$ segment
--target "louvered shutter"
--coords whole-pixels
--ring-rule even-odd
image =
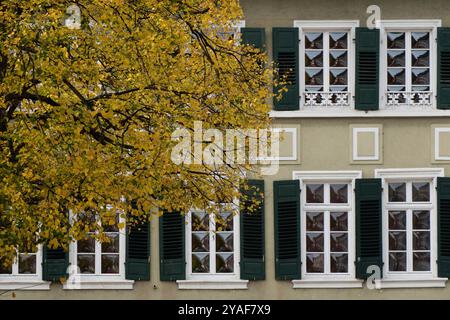
[[[274,181],[274,202],[275,224],[275,271],[277,280],[284,280],[301,279],[301,273],[300,238],[300,189],[298,180],[291,180],[287,181]]]
[[[168,281],[183,280],[186,278],[185,245],[185,223],[184,216],[179,213],[173,212],[165,212],[160,218],[159,224],[160,236],[160,277],[161,281]]]
[[[241,30],[242,38],[242,42],[245,44],[251,45],[258,49],[262,51],[265,49],[265,29],[263,28],[242,28]]]
[[[150,251],[150,224],[148,221],[136,225],[132,225],[127,227],[126,256],[126,279],[133,280],[150,280],[150,267],[149,263]]]
[[[437,109],[450,109],[450,28],[438,28],[437,46],[438,48],[438,59],[437,66],[438,64],[437,81]]]
[[[438,224],[438,277],[450,277],[450,178],[443,178],[439,177],[437,180],[437,194]]]
[[[248,180],[249,190],[241,191],[244,195],[240,202],[240,263],[241,279],[254,280],[265,280],[265,241],[264,218],[264,180]],[[255,208],[254,198],[260,204]]]
[[[273,102],[275,110],[285,111],[290,110],[299,110],[299,49],[299,41],[298,28],[273,28],[273,59],[276,65],[278,72],[279,79],[286,77],[287,85],[284,85],[288,91],[284,92],[281,100],[274,98]],[[274,87],[274,93],[278,94],[280,87]]]
[[[355,108],[359,110],[379,110],[379,61],[380,39],[380,33],[378,29],[356,28],[356,62],[355,97]]]
[[[42,261],[43,274],[42,278],[46,281],[60,281],[61,278],[66,278],[67,276],[69,261],[68,257],[68,253],[61,248],[51,249],[44,245],[43,252],[43,263]]]
[[[366,279],[371,275],[367,273],[368,266],[378,266],[380,269],[380,275],[382,275],[382,269],[383,265],[382,256],[382,192],[381,179],[357,179],[355,192],[356,204],[356,277],[362,279]]]

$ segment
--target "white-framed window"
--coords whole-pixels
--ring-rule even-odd
[[[239,216],[229,211],[214,214],[210,214],[202,210],[191,210],[186,216],[186,249],[187,271],[186,269],[187,280],[238,280],[240,275],[239,268]]]
[[[443,169],[380,169],[375,171],[375,177],[382,178],[383,188],[383,210],[382,215],[383,243],[384,279],[430,279],[437,278],[437,206],[436,181],[438,176],[443,176]]]
[[[409,108],[414,107],[434,108],[436,104],[435,101],[436,90],[437,48],[436,40],[437,34],[437,29],[441,24],[440,20],[416,20],[412,21],[406,20],[385,20],[380,22],[381,30],[381,53],[380,57],[381,75],[381,99],[383,107],[404,107]]]
[[[315,281],[326,281],[333,282],[347,280],[356,280],[354,264],[355,254],[355,219],[354,184],[356,179],[361,177],[361,171],[321,172],[300,171],[294,173],[294,179],[300,179],[301,196],[301,228],[302,280],[298,280],[297,287],[302,287],[302,282]],[[356,283],[343,282],[339,285],[361,286],[360,282]]]
[[[300,72],[300,99],[302,107],[318,107],[322,106],[329,107],[353,107],[354,80],[354,54],[355,50],[353,41],[355,33],[355,28],[360,25],[358,21],[294,21],[294,27],[299,28],[299,56]]]

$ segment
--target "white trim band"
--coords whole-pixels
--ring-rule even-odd
[[[446,284],[447,278],[427,278],[429,279],[423,278],[425,279],[385,279],[377,280],[375,285],[377,289],[394,288],[445,288]]]
[[[134,281],[132,280],[121,280],[123,279],[117,280],[84,280],[77,283],[69,283],[71,284],[66,283],[62,286],[64,290],[129,290],[133,289]]]
[[[348,280],[313,280],[304,280],[292,280],[293,288],[294,289],[320,288],[363,288],[363,280],[354,279]]]
[[[196,289],[203,290],[227,290],[232,289],[243,290],[248,289],[248,285],[249,281],[247,280],[189,280],[177,280],[178,289],[183,290],[198,290]]]
[[[0,290],[17,291],[30,290],[50,290],[50,288],[51,282],[38,280],[32,281],[34,280],[22,280],[24,281],[11,279],[12,280],[4,280],[0,281]]]

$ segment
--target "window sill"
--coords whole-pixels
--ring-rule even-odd
[[[51,282],[39,280],[24,280],[4,279],[0,279],[0,290],[9,290],[13,291],[18,290],[22,291],[23,290],[50,290],[50,288]]]
[[[396,288],[445,288],[446,284],[447,278],[425,278],[423,279],[383,279],[376,281],[375,285],[377,289]]]
[[[130,280],[116,279],[118,280],[112,279],[103,279],[100,278],[96,279],[81,279],[79,282],[73,281],[75,283],[66,283],[62,286],[64,290],[129,290],[133,289],[134,281]]]
[[[303,280],[292,280],[293,289],[316,288],[363,288],[363,281],[358,279],[340,280],[318,280],[307,279]]]
[[[243,290],[248,289],[248,280],[177,280],[178,289],[183,290]]]
[[[338,118],[360,118],[393,117],[403,117],[407,118],[412,117],[450,117],[450,112],[447,110],[438,110],[438,109],[427,111],[408,111],[385,110],[363,111],[357,110],[325,111],[320,109],[316,111],[303,110],[289,111],[270,111],[269,116],[272,118],[331,118],[329,117]]]

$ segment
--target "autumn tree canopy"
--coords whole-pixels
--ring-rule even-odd
[[[203,164],[179,165],[171,162],[172,132],[181,127],[192,130],[194,121],[203,121],[203,128],[231,129],[236,128],[262,128],[268,125],[271,72],[263,54],[230,36],[235,22],[242,18],[242,11],[237,0],[81,0],[75,1],[53,0],[5,0],[0,2],[0,256],[13,257],[17,248],[27,253],[38,243],[46,243],[53,247],[86,237],[87,231],[102,231],[102,227],[90,219],[69,223],[68,212],[100,215],[103,225],[116,223],[109,213],[117,209],[130,215],[130,220],[147,219],[150,212],[179,211],[185,212],[191,207],[214,207],[214,203],[230,201],[238,195],[237,182],[249,167],[243,164],[225,165],[218,170]],[[81,20],[70,25],[65,22],[79,12]],[[75,4],[79,11],[68,8]]]

